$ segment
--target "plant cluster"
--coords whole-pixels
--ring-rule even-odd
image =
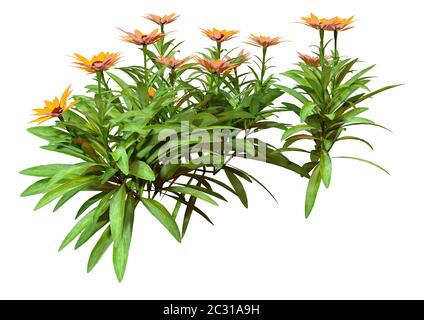
[[[29,128],[29,132],[47,141],[42,148],[78,158],[80,162],[73,164],[47,164],[23,170],[22,174],[41,178],[23,192],[22,196],[43,195],[34,209],[39,209],[56,200],[55,211],[84,190],[92,193],[76,214],[77,223],[62,242],[60,251],[76,239],[75,249],[84,246],[94,235],[99,235],[88,261],[87,271],[91,271],[109,248],[113,248],[113,264],[118,280],[123,280],[128,258],[136,209],[139,205],[149,212],[181,243],[194,213],[213,223],[201,206],[201,201],[218,206],[218,200],[227,201],[222,191],[235,195],[247,209],[249,199],[243,183],[256,182],[268,191],[254,176],[234,164],[234,157],[251,159],[289,170],[309,180],[305,204],[306,218],[311,214],[321,182],[329,188],[332,169],[331,151],[336,142],[355,140],[371,145],[364,139],[344,134],[351,125],[378,125],[360,116],[368,110],[361,103],[394,85],[374,91],[367,89],[371,78],[367,75],[373,66],[360,71],[355,70],[358,60],[341,55],[338,48],[338,37],[341,32],[352,28],[353,18],[320,19],[313,15],[302,19],[303,23],[317,30],[319,41],[312,54],[299,54],[299,61],[295,69],[279,74],[271,73],[270,48],[283,42],[281,37],[250,35],[246,43],[259,48],[254,56],[246,51],[229,46],[230,40],[239,34],[237,30],[202,29],[202,33],[212,41],[212,45],[201,52],[185,57],[179,57],[181,43],[174,39],[166,27],[180,17],[175,14],[160,16],[150,14],[145,17],[159,26],[149,33],[119,29],[122,33],[122,40],[131,44],[140,51],[142,64],[121,67],[122,54],[113,52],[102,52],[90,58],[74,53],[74,65],[94,77],[85,94],[72,95],[70,85],[61,96],[45,102],[45,107],[34,109],[36,126]],[[280,132],[282,146],[276,146],[260,139],[260,132],[270,128]],[[310,159],[306,164],[298,164],[288,159],[289,152],[307,153]],[[299,123],[289,125],[280,120],[289,112],[299,117]],[[314,143],[311,151],[296,144],[305,140]],[[291,85],[284,85],[286,76],[295,82]],[[52,119],[56,120],[47,126],[41,124]],[[327,41],[326,36],[330,32],[332,39]]]

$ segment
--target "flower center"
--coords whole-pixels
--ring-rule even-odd
[[[224,36],[224,34],[220,33],[222,32],[216,31],[214,32],[213,33],[213,37],[217,40],[221,40]]]
[[[92,65],[96,70],[100,71],[103,66],[104,66],[104,62],[100,61],[96,61],[92,63]]]
[[[51,115],[55,117],[57,117],[61,115],[63,111],[63,110],[60,106],[58,107],[57,107],[51,111]]]

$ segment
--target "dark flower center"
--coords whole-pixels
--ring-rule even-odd
[[[104,64],[104,62],[100,61],[96,61],[92,63],[92,65],[94,68],[95,69],[99,71],[103,68]]]
[[[59,106],[52,110],[51,115],[55,117],[57,117],[61,115],[63,111],[63,109]]]

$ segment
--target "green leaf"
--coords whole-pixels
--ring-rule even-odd
[[[284,92],[278,89],[269,89],[265,94],[261,95],[261,99],[260,100],[262,104],[266,106],[271,105],[274,101],[275,100],[284,94]]]
[[[284,140],[296,133],[303,131],[305,131],[309,130],[314,129],[314,127],[307,125],[296,125],[298,126],[294,126],[285,131],[285,132],[282,137],[281,140]]]
[[[268,148],[266,156],[266,162],[274,165],[282,167],[297,173],[303,177],[309,177],[309,173],[305,171],[302,167],[291,161],[281,153],[276,150],[271,150]]]
[[[141,179],[149,181],[155,181],[156,177],[154,172],[148,164],[142,161],[136,161],[131,164],[130,171],[129,173]]]
[[[129,173],[129,158],[125,148],[122,146],[121,146],[117,148],[112,154],[113,159],[115,160],[120,170],[126,175],[130,174]]]
[[[324,150],[322,150],[321,154],[320,165],[320,169],[322,177],[322,180],[326,188],[329,188],[331,180],[332,172],[332,163],[331,158],[328,153]]]
[[[48,126],[35,126],[37,127],[32,127],[27,129],[27,131],[36,136],[50,142],[60,142],[65,141],[70,139],[69,135],[65,132],[55,128]]]
[[[345,64],[338,74],[335,81],[335,86],[338,87],[342,82],[348,73],[351,72],[352,67],[357,63],[358,59],[354,59]]]
[[[125,101],[128,106],[130,110],[135,108],[133,104],[137,104],[137,98],[135,94],[133,92],[128,84],[123,80],[119,77],[110,72],[107,72],[108,75],[122,88],[123,92],[123,96],[126,98]]]
[[[186,210],[184,216],[182,230],[182,237],[183,239],[187,231],[188,226],[192,216],[193,210],[194,210],[197,199],[196,197],[192,196],[189,199],[188,203],[186,205]]]
[[[225,170],[227,177],[234,189],[236,193],[243,205],[247,208],[248,208],[248,200],[247,195],[245,189],[243,185],[236,175],[229,171],[230,170]]]
[[[312,174],[310,178],[306,194],[305,207],[305,215],[308,219],[310,215],[314,206],[319,189],[321,182],[321,180],[320,165],[317,165]]]
[[[106,169],[104,173],[101,177],[101,179],[100,184],[104,184],[110,180],[118,171],[119,170],[110,167]]]
[[[113,242],[112,237],[111,230],[109,226],[104,232],[96,244],[91,253],[88,261],[87,268],[87,273],[91,272],[93,268],[97,265],[101,258]]]
[[[53,212],[55,212],[59,210],[62,206],[77,194],[80,190],[76,189],[78,190],[73,190],[65,194],[60,198],[55,207],[53,210]]]
[[[63,250],[66,246],[74,240],[81,232],[92,224],[93,224],[96,219],[96,214],[97,210],[93,209],[75,225],[67,235],[63,241],[59,249],[59,251]]]
[[[358,72],[353,76],[345,83],[341,86],[338,88],[343,88],[349,86],[353,84],[357,81],[364,75],[367,73],[377,65],[372,65]]]
[[[210,203],[216,206],[218,206],[218,203],[206,194],[203,192],[201,190],[189,187],[170,187],[170,188],[166,190],[172,191],[178,193],[187,194],[195,197]]]
[[[180,201],[176,201],[176,205],[175,203],[174,209],[172,213],[172,216],[175,221],[177,217],[181,207],[182,203]]]
[[[391,89],[394,88],[398,87],[403,85],[404,84],[400,84],[396,85],[392,85],[381,88],[363,96],[355,103],[359,103],[372,97],[378,94]]]
[[[115,245],[113,251],[113,261],[115,273],[120,283],[122,281],[124,276],[127,264],[132,234],[134,219],[134,214],[137,202],[132,196],[128,196],[125,208],[125,216],[124,227],[123,231],[122,238],[118,245]]]
[[[155,200],[151,199],[144,198],[141,200],[143,204],[156,219],[165,227],[178,242],[181,242],[181,236],[180,231],[177,224],[168,211],[162,204]]]
[[[63,250],[66,246],[70,244],[83,230],[89,227],[96,222],[101,215],[108,209],[109,205],[110,193],[107,193],[103,198],[97,207],[89,212],[89,213],[80,220],[68,234],[63,241],[59,249],[59,251]]]
[[[52,151],[72,156],[81,159],[85,161],[92,161],[92,159],[84,154],[81,149],[78,148],[73,146],[61,144],[50,144],[46,146],[42,146],[41,148],[45,150]]]
[[[307,102],[302,108],[300,114],[301,122],[303,122],[305,121],[307,117],[311,115],[316,106],[316,104],[312,102]]]
[[[72,166],[73,165],[67,164],[51,164],[47,165],[43,165],[30,168],[24,170],[20,172],[20,174],[37,177],[51,177],[58,173],[60,171],[65,170]]]
[[[344,156],[340,156],[338,157],[332,157],[335,159],[347,159],[354,160],[366,163],[371,165],[381,170],[387,174],[390,175],[390,173],[385,169],[381,166],[375,163],[368,160],[366,160],[361,158],[353,157]]]
[[[285,108],[285,110],[294,112],[295,114],[300,115],[301,108],[300,108],[295,105],[291,103],[283,102],[283,104]]]
[[[37,210],[45,206],[50,203],[56,199],[69,192],[78,190],[79,191],[83,190],[92,185],[97,181],[98,181],[97,177],[83,177],[81,178],[77,178],[69,182],[62,184],[48,192],[43,196],[37,204],[34,210]]]
[[[120,188],[115,192],[111,200],[110,205],[110,224],[113,238],[115,245],[118,245],[121,239],[124,225],[125,212],[126,192],[126,187],[123,183]]]
[[[364,143],[370,147],[372,151],[373,150],[374,150],[373,146],[367,141],[361,138],[356,137],[352,136],[345,136],[343,137],[336,140],[336,141],[353,140],[359,141]]]
[[[48,191],[47,186],[49,182],[50,179],[49,178],[45,178],[36,182],[29,186],[26,190],[22,192],[21,197],[24,197],[36,195],[44,193]]]
[[[50,181],[49,184],[52,185],[64,180],[81,176],[90,168],[99,164],[88,162],[83,162],[85,163],[80,163],[72,165],[58,172],[54,175],[52,176]]]
[[[105,192],[100,192],[89,199],[85,202],[83,204],[80,208],[76,216],[76,219],[82,214],[91,206],[102,199],[107,193]]]
[[[76,249],[80,248],[82,246],[88,241],[101,229],[108,223],[108,220],[104,219],[96,222],[91,225],[84,230],[81,234],[76,243],[75,248]]]
[[[300,93],[295,90],[284,86],[278,85],[277,87],[284,91],[285,92],[298,100],[304,104],[308,103],[309,101],[304,95]]]

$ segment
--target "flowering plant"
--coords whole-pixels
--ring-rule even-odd
[[[398,86],[399,85],[391,85],[372,92],[368,87],[373,77],[367,75],[374,65],[359,71],[353,70],[360,60],[341,56],[338,47],[339,33],[353,28],[354,16],[347,19],[337,17],[329,19],[321,19],[312,14],[311,16],[302,18],[304,24],[317,30],[319,34],[319,45],[315,46],[316,51],[311,55],[299,54],[300,62],[296,70],[286,71],[283,75],[292,79],[296,84],[294,88],[279,86],[282,90],[299,101],[300,105],[285,103],[287,110],[295,113],[300,119],[301,124],[292,126],[283,134],[282,138],[285,142],[282,151],[287,151],[293,148],[293,144],[303,140],[312,141],[315,146],[311,151],[296,149],[310,154],[310,161],[303,166],[311,174],[306,194],[305,207],[305,214],[308,218],[314,206],[321,183],[328,188],[330,184],[332,173],[332,158],[330,153],[336,142],[354,140],[364,143],[373,149],[370,143],[362,138],[344,134],[349,127],[361,125],[377,126],[386,129],[369,119],[360,116],[369,109],[359,105],[380,93]],[[338,156],[337,159],[351,159],[368,163],[388,173],[385,169],[373,162],[356,157],[348,156]],[[327,55],[328,48],[332,40],[327,42],[325,37],[328,31],[332,34],[333,49],[331,55]]]
[[[299,69],[283,73],[298,83],[292,88],[282,85],[277,75],[270,72],[270,48],[284,41],[281,37],[250,35],[246,43],[261,49],[261,54],[253,56],[243,49],[232,48],[227,44],[240,33],[236,30],[202,29],[202,34],[212,41],[212,45],[202,52],[186,57],[179,57],[180,42],[171,38],[165,27],[179,18],[175,13],[166,16],[146,15],[147,19],[157,24],[158,28],[149,33],[119,29],[122,34],[122,40],[141,50],[143,65],[119,66],[123,55],[112,52],[102,52],[89,58],[74,53],[74,65],[93,76],[93,83],[87,86],[87,93],[72,96],[70,85],[61,96],[45,102],[44,108],[34,108],[37,125],[53,119],[53,124],[31,127],[27,131],[49,142],[43,149],[62,153],[79,159],[80,163],[42,165],[23,170],[22,174],[42,178],[26,189],[21,196],[43,195],[34,209],[39,209],[56,200],[55,211],[84,190],[94,193],[81,206],[76,215],[77,223],[61,243],[60,251],[76,240],[75,248],[81,247],[97,234],[101,233],[90,255],[87,268],[90,272],[109,248],[113,247],[113,262],[116,275],[119,281],[123,279],[128,259],[136,209],[140,204],[160,222],[179,243],[186,234],[193,212],[213,223],[198,202],[218,205],[217,200],[227,201],[220,191],[224,190],[235,195],[247,209],[249,200],[243,183],[256,182],[268,191],[265,186],[249,173],[234,165],[233,157],[247,158],[281,167],[310,180],[306,200],[306,216],[310,215],[321,181],[328,187],[331,176],[331,163],[330,150],[336,141],[352,139],[366,142],[359,138],[341,135],[347,126],[359,124],[375,124],[369,120],[356,117],[367,109],[356,106],[361,102],[394,86],[367,93],[352,95],[359,89],[367,90],[369,77],[363,77],[370,67],[345,80],[358,60],[341,58],[337,48],[337,33],[351,27],[353,19],[319,19],[314,16],[304,19],[306,24],[319,30],[321,39],[316,56],[300,55]],[[259,139],[257,133],[269,129],[280,130],[285,145],[281,149]],[[311,161],[304,165],[295,164],[284,155],[292,151],[307,151],[310,155]],[[300,117],[302,124],[291,126],[275,120],[288,110]],[[324,35],[327,30],[333,31],[335,48],[331,57],[327,57]],[[301,140],[315,141],[315,150],[309,151],[293,148],[292,144]],[[300,107],[288,102],[276,103],[286,93],[303,103]],[[308,134],[297,134],[303,130]]]

